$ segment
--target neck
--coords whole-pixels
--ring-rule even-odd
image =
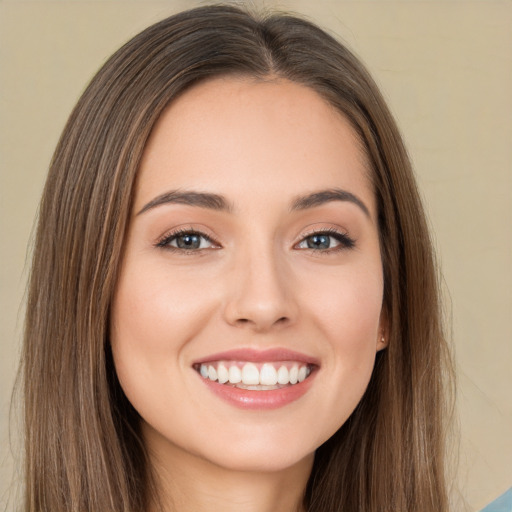
[[[156,446],[150,442],[150,460],[154,473],[158,498],[151,507],[149,512],[203,512],[220,509],[224,512],[276,512],[304,512],[303,501],[304,493],[312,467],[314,455],[312,454],[294,465],[278,471],[240,471],[222,467],[178,449],[155,450]]]

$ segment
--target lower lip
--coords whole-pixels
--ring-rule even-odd
[[[212,381],[199,376],[199,377],[212,392],[227,402],[239,408],[252,410],[277,409],[293,402],[304,396],[309,389],[316,374],[314,370],[305,380],[300,383],[290,386],[272,390],[250,390],[242,389]]]

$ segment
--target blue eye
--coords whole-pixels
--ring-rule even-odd
[[[203,233],[191,230],[187,231],[183,230],[174,232],[167,235],[158,242],[156,246],[164,249],[186,253],[193,252],[199,252],[205,249],[210,249],[221,248],[209,236]],[[355,245],[355,241],[346,234],[333,230],[319,232],[313,233],[305,237],[296,246],[297,249],[306,249],[318,252],[331,252],[346,249],[352,249]]]
[[[158,247],[174,250],[193,251],[198,251],[215,247],[214,243],[207,235],[193,231],[181,231],[179,232],[171,233],[157,243]]]
[[[305,241],[308,248],[313,249],[329,249],[333,243],[336,244],[336,242],[333,237],[323,234],[316,234],[308,237]]]
[[[354,247],[355,241],[345,234],[335,231],[322,232],[314,233],[304,238],[296,247],[300,249],[310,249],[316,251],[323,251],[336,250],[349,249]]]

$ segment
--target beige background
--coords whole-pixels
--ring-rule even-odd
[[[395,1],[291,0],[265,3],[302,13],[341,36],[367,64],[382,88],[405,136],[431,219],[451,305],[459,384],[458,401],[461,452],[458,486],[469,510],[477,511],[512,485],[512,183],[512,1]],[[26,249],[50,157],[69,112],[94,71],[119,45],[144,27],[180,9],[199,4],[195,1],[46,1],[0,0],[0,286],[0,509],[14,510],[13,500],[6,502],[14,468],[8,442],[9,400],[19,352],[23,296],[27,271]],[[460,502],[453,509],[463,510]]]

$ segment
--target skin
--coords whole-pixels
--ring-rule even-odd
[[[178,510],[300,511],[302,497],[316,449],[344,423],[359,402],[370,379],[376,353],[385,346],[382,309],[383,279],[374,196],[364,156],[350,124],[315,92],[304,86],[282,80],[257,81],[248,79],[219,78],[194,86],[168,107],[156,125],[145,150],[136,187],[134,206],[112,312],[111,340],[116,369],[123,391],[141,416],[144,438],[159,481],[163,505]],[[295,350],[320,362],[307,394],[278,409],[255,411],[232,406],[211,392],[191,364],[211,354],[237,348],[265,349],[279,347]],[[195,205],[168,203],[146,208],[156,197],[173,190],[214,193],[224,196],[231,210],[220,211]],[[290,207],[296,197],[338,187],[356,196],[368,211],[351,201],[328,201],[314,207],[292,211]],[[201,248],[187,251],[175,248],[176,238],[163,247],[161,241],[177,228],[202,232],[215,241],[201,240]],[[333,230],[353,239],[352,249],[331,237],[330,248],[309,248],[311,233]]]

